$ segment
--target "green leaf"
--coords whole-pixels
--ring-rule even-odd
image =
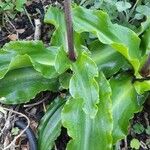
[[[67,49],[67,39],[66,35],[67,37],[66,32],[67,34],[66,29],[65,20],[63,11],[56,7],[54,7],[50,6],[47,11],[45,15],[44,22],[50,24],[54,25],[56,29],[53,34],[51,41],[51,45],[54,46],[63,46],[66,51]]]
[[[96,40],[97,41],[92,42],[90,45],[91,56],[94,61],[97,65],[99,70],[102,70],[107,78],[112,76],[112,75],[116,73],[121,69],[126,66],[127,63],[125,59],[121,54],[116,51],[111,47],[109,45],[105,45]]]
[[[136,88],[137,93],[142,94],[148,91],[150,91],[150,81],[145,81],[141,82],[137,81],[134,83],[135,90]]]
[[[118,3],[117,1],[115,5],[116,5],[118,11],[121,12],[126,10],[130,8],[131,8],[131,4],[129,2],[123,1],[118,1]]]
[[[67,36],[66,25],[65,21],[64,12],[60,9],[59,8],[50,6],[47,11],[45,16],[44,21],[46,23],[51,24],[55,26],[55,30],[52,36],[51,40],[51,44],[52,46],[56,46],[61,47],[61,45],[66,52],[68,48],[67,43]],[[83,43],[83,41],[81,37],[79,33],[74,32],[74,44],[76,52],[76,56],[80,52],[81,46],[82,48],[83,49],[82,45]]]
[[[124,56],[132,65],[135,71],[135,75],[136,74],[138,73],[139,65],[140,53],[139,48],[140,40],[136,34],[134,32],[127,28],[116,24],[112,24],[107,14],[101,11],[93,10],[86,9],[81,7],[77,7],[73,9],[73,17],[74,27],[75,31],[79,33],[84,32],[90,32],[97,36],[100,41],[104,44],[110,45],[113,48]]]
[[[58,74],[55,69],[54,62],[55,64],[55,57],[59,48],[53,47],[45,48],[43,43],[39,41],[14,41],[16,42],[11,42],[5,45],[4,46],[0,52],[0,79],[2,79],[9,70],[20,68],[28,66],[32,66],[45,77],[48,78],[53,78],[58,76]]]
[[[140,134],[143,132],[144,132],[144,126],[142,124],[138,123],[137,123],[133,125],[133,130],[135,133]]]
[[[55,141],[60,134],[61,132],[61,125],[62,127],[61,120],[61,113],[63,106],[65,102],[63,99],[58,97],[58,98],[55,99],[54,102],[51,103],[46,113],[42,119],[41,118],[40,124],[38,128],[38,149],[41,150],[49,150],[53,148],[54,144]]]
[[[146,130],[145,130],[147,135],[150,135],[150,126],[148,126]]]
[[[144,33],[141,39],[142,39],[141,44],[141,48],[144,53],[144,54],[150,52],[150,26]]]
[[[19,132],[20,131],[18,127],[14,127],[13,129],[12,127],[11,134],[14,136],[16,136]]]
[[[144,18],[144,15],[139,13],[135,14],[135,15],[134,19],[139,20],[139,21]]]
[[[15,4],[11,3],[11,1],[7,2],[0,2],[0,8],[2,8],[2,12],[4,10],[5,11],[9,10],[13,10],[14,5]]]
[[[150,8],[148,6],[144,5],[139,5],[136,9],[137,12],[149,17],[150,17]]]
[[[58,73],[61,74],[63,73],[71,67],[71,62],[67,56],[67,54],[64,50],[64,49],[61,48],[58,52],[56,56],[55,63],[55,68]]]
[[[102,73],[100,73],[98,80],[98,82],[100,90],[99,94],[100,98],[100,103],[96,106],[98,106],[98,111],[95,117],[96,118],[91,118],[90,115],[85,113],[82,108],[84,103],[84,100],[80,98],[70,98],[66,103],[63,109],[62,114],[62,120],[63,126],[67,128],[69,136],[72,138],[68,144],[67,147],[68,150],[97,150],[101,149],[106,150],[112,150],[112,138],[111,134],[112,130],[112,115],[111,111],[112,107],[110,96],[111,96],[111,89],[109,83],[106,79]]]
[[[91,32],[96,35],[102,43],[107,44],[108,44],[123,55],[132,65],[134,67],[135,73],[136,74],[138,73],[139,65],[140,53],[139,48],[140,40],[136,34],[132,31],[129,29],[116,24],[112,24],[107,14],[106,14],[101,11],[90,10],[80,7],[76,7],[73,11],[74,28],[78,33],[85,32]],[[52,46],[53,45],[58,46],[63,45],[66,51],[66,29],[64,19],[64,15],[62,11],[55,7],[50,7],[47,12],[45,18],[45,23],[49,23],[54,25],[56,29],[52,38]],[[53,40],[54,37],[55,40]]]
[[[50,90],[54,91],[58,89],[59,84],[57,80],[55,79],[50,80],[50,79],[43,78],[43,76],[32,68],[30,67],[26,68],[22,68],[14,70],[8,72],[4,78],[0,80],[0,102],[6,104],[14,104],[25,103],[30,101],[30,99],[33,99],[36,95],[37,94],[42,91]]]
[[[98,76],[98,69],[96,65],[88,55],[85,55],[87,54],[83,52],[78,58],[76,62],[72,63],[72,70],[74,74],[71,79],[70,81],[69,90],[73,98],[79,98],[83,100],[83,109],[86,114],[90,114],[91,117],[94,117],[96,114],[98,110],[96,104],[98,104],[99,100],[99,96],[98,94],[99,90],[98,85],[95,79],[94,78]]]
[[[23,10],[23,6],[26,2],[28,0],[17,0],[15,1],[16,5],[15,9],[18,11],[22,12]]]
[[[145,21],[141,23],[141,25],[138,29],[136,33],[139,35],[141,35],[146,29],[150,27],[150,17],[146,17],[146,20]]]
[[[110,83],[112,90],[112,99],[113,117],[113,135],[112,133],[113,139],[113,143],[115,143],[119,140],[124,138],[127,134],[128,132],[129,120],[134,117],[134,113],[139,112],[142,107],[141,105],[140,107],[139,100],[140,98],[136,92],[133,85],[132,84],[132,79],[129,75],[125,75],[121,74],[116,77],[111,79],[110,82]]]
[[[138,139],[132,139],[130,144],[131,148],[138,150],[139,150],[140,146],[140,143]]]
[[[72,76],[72,74],[67,72],[63,73],[59,78],[60,88],[65,89],[69,89],[69,83]]]

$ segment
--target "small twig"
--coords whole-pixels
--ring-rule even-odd
[[[26,118],[27,122],[27,125],[25,129],[20,132],[20,134],[18,134],[8,146],[4,147],[4,149],[2,150],[7,150],[8,149],[13,145],[15,145],[16,140],[21,136],[24,134],[24,133],[28,128],[30,124],[30,122],[29,118],[25,115],[19,112],[15,111],[11,109],[5,108],[3,108],[4,110],[14,113],[23,117]]]
[[[18,40],[18,33],[16,28],[12,22],[10,20],[6,13],[4,13],[5,18],[6,18],[9,23],[14,29],[16,33],[17,37]]]
[[[140,141],[140,146],[145,150],[147,150],[148,149],[146,145],[143,141]]]
[[[58,150],[56,145],[55,143],[54,148],[56,150]]]
[[[0,43],[1,42],[7,39],[9,37],[2,37],[2,39],[0,39]]]
[[[125,148],[124,146],[125,150],[127,150],[128,149],[127,138],[126,136],[124,140]]]
[[[32,104],[27,104],[23,106],[25,107],[32,107],[40,104],[47,100],[49,97],[49,95],[45,97],[41,100],[37,102]]]
[[[4,132],[4,131],[10,128],[11,124],[10,126],[10,120],[12,113],[13,112],[9,112],[7,119],[5,116],[5,124],[1,131],[0,136],[5,133]]]
[[[34,39],[35,40],[39,40],[41,36],[41,23],[40,19],[34,19],[35,25]]]
[[[23,7],[24,10],[31,24],[33,28],[35,28],[32,22],[31,18],[28,13],[25,7]]]
[[[134,4],[129,13],[127,19],[128,22],[135,9],[139,2],[139,0],[136,0],[135,4]]]
[[[44,102],[43,105],[43,109],[45,113],[47,110]]]
[[[147,127],[149,127],[150,125],[148,117],[148,113],[144,113],[144,117],[146,122]]]
[[[9,143],[10,134],[7,134],[4,140],[3,146],[6,147]]]
[[[77,60],[76,59],[74,48],[74,44],[73,33],[73,26],[71,14],[71,0],[64,0],[65,17],[67,32],[68,49],[69,55],[69,59],[73,61]]]

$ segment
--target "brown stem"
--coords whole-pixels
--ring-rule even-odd
[[[73,27],[71,13],[71,0],[64,0],[65,17],[67,32],[68,49],[69,57],[70,60],[75,61],[76,59],[74,48],[74,44],[73,33]]]

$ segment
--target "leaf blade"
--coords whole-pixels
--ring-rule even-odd
[[[139,100],[140,98],[133,86],[131,81],[132,81],[130,76],[128,75],[120,75],[115,78],[113,78],[110,80],[110,84],[112,88],[112,100],[113,118],[113,132],[112,137],[113,135],[113,143],[115,143],[119,140],[124,138],[127,134],[128,132],[129,120],[133,117],[136,112],[140,111],[142,107],[139,103],[140,103]]]
[[[39,150],[48,150],[52,149],[55,141],[60,134],[61,130],[61,125],[62,127],[61,120],[61,111],[64,105],[65,101],[61,98],[56,98],[49,107],[46,113],[40,122],[40,124],[38,128],[38,136],[39,134],[38,142],[38,146]]]
[[[79,33],[86,32],[90,32],[97,36],[100,41],[104,44],[107,44],[111,46],[117,51],[123,55],[132,65],[135,71],[135,75],[136,74],[138,73],[139,65],[140,53],[139,48],[140,40],[136,34],[132,31],[127,28],[124,27],[116,24],[112,24],[107,14],[101,11],[91,10],[86,9],[81,7],[75,7],[73,10],[73,15],[74,27],[75,31]]]
[[[12,70],[11,64],[13,63],[14,64],[16,60],[15,57],[20,57],[25,55],[26,57],[26,61],[18,58],[17,61],[18,61],[14,66],[13,64],[13,69],[24,67],[25,65],[30,66],[32,66],[45,77],[48,78],[54,78],[58,76],[58,75],[55,69],[54,64],[55,63],[54,59],[56,55],[59,48],[54,47],[46,48],[44,46],[42,42],[38,41],[14,41],[16,42],[12,42],[5,44],[0,53],[0,56],[1,58],[6,57],[5,55],[7,55],[8,59],[7,57],[7,61],[3,62],[3,58],[1,61],[0,59],[0,64],[2,64],[2,67],[8,68],[3,71],[3,74],[1,74],[0,78],[3,78],[8,71],[11,70]],[[28,62],[30,61],[31,63]],[[21,64],[23,65],[20,65]]]
[[[106,150],[111,150],[112,148],[112,138],[111,134],[112,128],[112,124],[111,107],[112,109],[110,96],[111,94],[111,89],[108,82],[102,73],[100,73],[99,83],[100,91],[100,102],[98,105],[98,111],[95,117],[96,118],[92,118],[87,114],[83,111],[82,106],[84,102],[83,99],[79,98],[73,99],[75,98],[70,98],[66,103],[63,109],[62,114],[62,120],[63,126],[64,126],[68,129],[68,133],[72,138],[72,140],[68,143],[67,148],[69,150],[77,150],[75,149],[82,150],[89,150],[93,149],[97,150],[101,149]]]
[[[16,104],[29,102],[30,100],[31,99],[35,97],[35,95],[42,91],[49,90],[54,90],[54,91],[58,89],[58,81],[55,79],[52,80],[43,78],[43,76],[32,68],[33,67],[27,67],[29,68],[24,68],[13,70],[7,73],[5,77],[4,78],[0,80],[0,102],[6,104]]]

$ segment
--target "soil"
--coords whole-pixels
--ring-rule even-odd
[[[54,27],[46,24],[44,24],[44,11],[48,6],[49,4],[58,5],[62,5],[63,1],[61,0],[58,1],[54,0],[42,0],[44,1],[36,0],[32,0],[32,1],[28,3],[25,5],[26,13],[24,12],[21,13],[11,12],[14,13],[11,17],[9,13],[10,12],[5,12],[5,17],[4,14],[0,14],[4,16],[0,17],[1,26],[0,24],[0,47],[1,47],[6,43],[10,41],[21,40],[33,40],[34,38],[35,26],[34,19],[40,19],[42,25],[41,30],[41,35],[40,40],[41,40],[46,44],[44,45],[49,45],[50,39],[53,32]],[[143,125],[145,129],[147,128],[150,118],[150,106],[149,102],[150,100],[147,100],[147,101],[144,105],[142,112],[135,114],[134,118],[131,121],[131,126],[126,140],[122,140],[120,143],[120,150],[130,150],[130,143],[133,138],[137,138],[140,142],[144,143],[142,147],[140,147],[140,150],[150,149],[150,142],[149,140],[149,145],[146,145],[146,141],[147,143],[149,139],[150,141],[150,135],[148,135],[144,130],[142,133],[138,134],[133,130],[133,126],[137,123],[139,123]],[[24,108],[22,104],[18,106],[11,106],[10,107],[15,107],[15,111],[20,111],[25,114],[30,118],[31,123],[31,127],[35,133],[36,135],[37,133],[37,129],[39,122],[39,121],[44,114],[43,106],[41,105],[36,105],[38,106]],[[58,139],[56,141],[56,146],[58,150],[65,150],[67,142],[68,142],[70,138],[69,137],[65,128],[62,128],[62,132]],[[28,142],[25,137],[22,137],[18,142],[19,148],[17,148],[22,150],[28,149]],[[58,93],[43,92],[38,95],[35,99],[36,101],[40,101],[45,95],[49,95],[49,98],[50,96],[52,101],[57,94]],[[4,126],[5,122],[4,120],[0,120],[1,123],[0,126]],[[50,103],[50,101],[46,101],[45,100],[44,105],[46,105]],[[3,144],[5,141],[0,140],[0,144]],[[9,140],[11,140],[11,135],[9,135]],[[8,19],[5,19],[7,15]],[[11,119],[15,121],[15,118]],[[6,133],[7,135],[8,137],[8,133]],[[31,102],[34,103],[34,101]],[[10,129],[10,127],[7,128]],[[146,113],[146,118],[145,116]]]

